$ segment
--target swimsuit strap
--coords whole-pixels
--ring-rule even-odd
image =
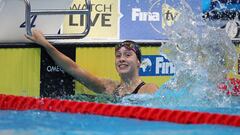
[[[137,94],[140,88],[144,85],[145,85],[145,82],[141,82],[131,94]]]
[[[141,82],[135,89],[131,94],[137,94],[139,90],[142,86],[146,84],[145,82]],[[118,89],[120,86],[119,84],[113,94],[114,97],[119,96],[119,94],[118,91],[119,93]],[[129,95],[128,93],[127,95]]]

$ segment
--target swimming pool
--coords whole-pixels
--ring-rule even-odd
[[[240,133],[240,128],[227,126],[217,125],[190,125],[178,124],[166,122],[157,122],[147,121],[132,119],[127,119],[121,118],[100,116],[94,115],[73,114],[63,113],[57,113],[41,111],[0,111],[0,120],[1,118],[0,127],[0,134],[13,134],[24,135],[28,134],[41,135],[63,135],[86,134],[94,134],[98,135],[102,134],[106,135],[119,134],[129,134],[133,135],[150,134],[167,134],[171,135],[180,134],[202,135],[203,134],[229,134],[236,135]]]
[[[165,134],[163,133],[172,134],[238,134],[240,130],[237,126],[240,126],[240,108],[201,108],[203,112],[198,112],[174,110],[154,108],[150,108],[135,106],[126,106],[109,104],[105,104],[89,102],[80,102],[65,100],[58,100],[56,99],[24,97],[1,95],[0,106],[2,110],[0,113],[0,134],[36,134],[40,135],[51,134],[63,134],[67,135],[78,134]],[[216,114],[216,112],[220,112],[224,114]],[[212,113],[203,113],[205,112],[214,112]],[[20,111],[13,111],[15,110],[22,110]],[[228,126],[232,124],[235,126]],[[63,112],[69,112],[67,113],[61,113]],[[231,114],[229,115],[223,115],[225,114]],[[215,123],[214,125],[209,123]]]
[[[156,100],[159,109],[152,108],[116,105],[108,104],[102,104],[49,99],[39,99],[28,97],[18,97],[1,95],[0,100],[0,106],[2,110],[0,113],[0,134],[37,134],[41,135],[48,134],[64,134],[64,135],[79,134],[166,134],[239,134],[240,113],[239,102],[237,102],[235,107],[226,105],[218,101],[222,100],[229,101],[228,97],[213,95],[217,91],[212,90],[212,85],[207,81],[218,81],[216,75],[226,72],[226,68],[220,68],[225,64],[222,58],[227,49],[231,51],[226,53],[233,55],[230,44],[226,41],[217,42],[215,39],[220,39],[224,40],[226,39],[215,36],[216,30],[212,28],[208,30],[202,21],[197,27],[190,24],[196,24],[195,20],[185,21],[192,17],[186,14],[187,19],[183,19],[184,24],[179,24],[180,28],[190,28],[188,29],[180,29],[178,33],[172,33],[177,35],[179,33],[184,34],[179,38],[175,37],[177,43],[182,43],[177,47],[171,49],[177,52],[168,56],[173,57],[178,56],[178,64],[184,67],[178,76],[180,81],[178,87],[187,86],[189,92],[185,93],[183,89],[177,91],[182,91],[177,94],[166,93],[162,101]],[[147,104],[142,106],[149,106],[149,102],[153,104],[155,99],[147,98]],[[200,102],[203,105],[210,105],[206,107],[198,106]],[[215,102],[210,102],[215,98],[220,98]],[[137,103],[131,99],[134,105],[140,105]],[[199,34],[198,31],[204,31],[204,34]],[[186,74],[191,72],[196,74]],[[181,30],[188,31],[184,33]],[[197,53],[191,53],[196,50]],[[188,40],[190,39],[198,39],[196,40]],[[205,34],[206,36],[201,36]]]

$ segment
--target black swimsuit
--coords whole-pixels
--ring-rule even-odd
[[[137,94],[139,92],[140,88],[146,84],[145,82],[141,82],[135,89],[131,94]],[[119,96],[118,90],[117,89],[121,86],[119,85],[115,91],[114,94],[115,96]],[[127,95],[128,95],[128,94],[127,93]]]
[[[145,82],[141,82],[135,89],[131,94],[137,94],[140,88],[144,85],[145,85]]]

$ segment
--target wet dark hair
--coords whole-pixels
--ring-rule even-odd
[[[134,51],[137,57],[141,64],[141,50],[139,45],[135,42],[130,40],[128,40],[121,42],[121,43],[116,45],[115,47],[115,51],[119,50],[121,47],[125,47],[130,50]]]

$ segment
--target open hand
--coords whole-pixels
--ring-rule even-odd
[[[41,45],[44,47],[48,44],[48,42],[41,31],[36,29],[32,29],[32,36],[26,35],[25,33],[25,37],[28,39]]]

